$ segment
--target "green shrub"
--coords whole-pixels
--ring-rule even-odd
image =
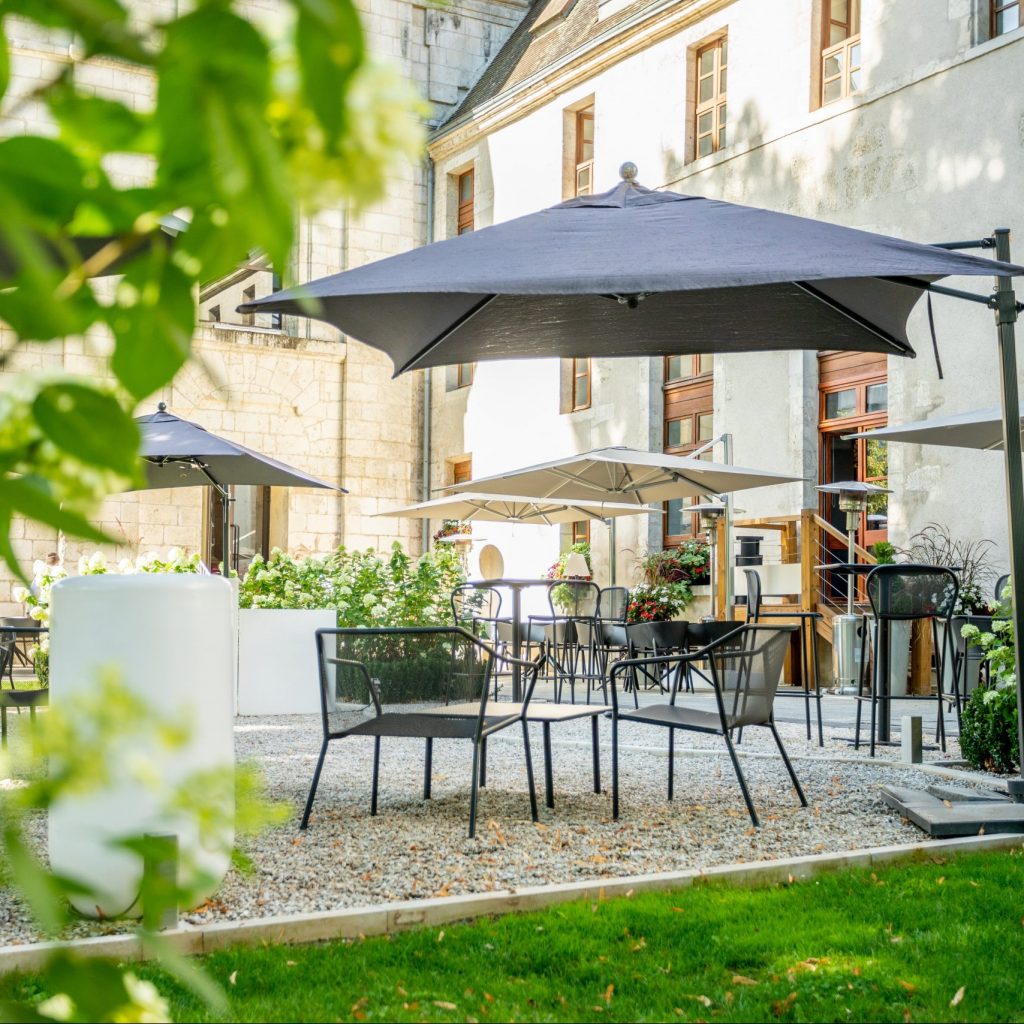
[[[998,689],[978,688],[972,693],[963,710],[960,737],[962,756],[976,769],[1005,773],[1016,771],[1020,763],[1017,722],[1017,696],[1015,687],[1009,686]]]

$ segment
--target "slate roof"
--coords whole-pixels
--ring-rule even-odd
[[[583,45],[628,20],[646,8],[655,6],[658,0],[638,0],[615,14],[598,21],[598,0],[577,0],[563,17],[550,19],[553,23],[534,34],[530,31],[532,26],[542,19],[548,6],[547,0],[535,0],[530,10],[484,71],[458,108],[436,131],[440,133],[470,118],[476,107],[498,96],[540,71],[554,64]]]

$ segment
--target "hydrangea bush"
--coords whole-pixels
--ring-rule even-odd
[[[960,739],[961,751],[965,759],[975,768],[1003,773],[1017,770],[1021,763],[1017,726],[1017,693],[1012,619],[1004,618],[993,622],[991,631],[983,631],[973,625],[964,625],[962,634],[969,644],[980,647],[989,669],[990,685],[976,687],[963,709]],[[1008,616],[1009,608],[1006,603],[998,613]]]
[[[275,547],[267,560],[255,556],[240,587],[241,608],[284,609],[331,609],[337,612],[339,626],[422,626],[451,624],[450,593],[466,577],[458,554],[446,546],[436,549],[415,560],[396,541],[387,557],[371,549],[356,551],[341,547],[325,558],[294,558]]]

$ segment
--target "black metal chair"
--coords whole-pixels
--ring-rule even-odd
[[[9,709],[21,710],[25,708],[29,709],[31,722],[35,721],[36,707],[48,704],[49,687],[38,687],[15,689],[12,682],[12,689],[3,689],[2,682],[5,674],[9,675],[10,667],[15,655],[17,636],[14,632],[0,630],[0,749],[7,750],[8,727],[7,714]]]
[[[819,662],[817,648],[816,628],[820,613],[813,611],[767,611],[762,603],[762,587],[760,575],[756,569],[744,569],[747,587],[747,623],[754,624],[770,619],[799,619],[799,638],[801,657],[802,692],[789,692],[781,690],[778,696],[803,698],[805,703],[806,731],[808,741],[812,738],[810,702],[815,700],[818,740],[818,745],[823,747],[823,735]]]
[[[942,750],[946,750],[943,705],[946,700],[943,690],[944,662],[952,642],[952,614],[958,598],[959,585],[956,573],[949,568],[918,564],[877,565],[866,577],[866,587],[873,614],[874,657],[870,692],[865,695],[863,678],[857,696],[855,749],[859,749],[863,702],[871,703],[871,725],[870,756],[874,757],[876,742],[876,718],[878,705],[896,700],[937,700],[936,738]],[[932,623],[937,693],[933,695],[894,695],[890,691],[892,622],[927,620]],[[946,627],[942,632],[937,628],[940,622]]]
[[[478,626],[482,625],[488,638],[494,639],[494,624],[500,617],[502,598],[500,591],[494,587],[471,584],[461,584],[451,592],[450,601],[454,623],[469,629],[475,633]]]
[[[597,616],[605,622],[626,622],[629,599],[629,592],[627,588],[619,586],[612,586],[599,589]]]
[[[783,626],[745,625],[725,635],[703,650],[644,659],[632,659],[618,663],[611,672],[612,729],[613,818],[619,817],[618,741],[620,721],[629,721],[669,728],[668,800],[674,797],[674,734],[676,729],[723,736],[754,827],[760,824],[731,739],[733,731],[746,726],[763,726],[771,731],[801,803],[805,807],[807,802],[773,721],[773,703],[782,674],[786,651],[796,625]],[[655,667],[673,679],[673,685],[667,702],[622,711],[618,702],[619,679],[636,669],[650,670]],[[685,678],[685,666],[697,659],[707,660],[717,708],[713,711],[677,703],[680,679]]]
[[[575,688],[578,681],[586,686],[586,701],[590,702],[591,689],[601,689],[607,702],[607,684],[599,651],[600,630],[598,617],[601,588],[589,581],[571,579],[554,581],[548,587],[547,594],[551,615],[547,617],[530,616],[531,629],[539,627],[545,631],[546,639],[545,655],[553,678],[555,702],[561,702],[565,683],[569,683],[571,703],[575,703]]]
[[[648,666],[642,663],[670,654],[686,653],[689,643],[688,639],[690,623],[680,620],[630,623],[626,626],[628,657],[638,663],[626,684],[626,689],[632,689],[634,696],[634,705],[638,706],[638,692],[641,687],[645,689],[658,688],[662,694],[669,692],[675,684],[672,673],[663,666],[655,662]],[[684,670],[684,684],[687,691],[692,689],[688,672]]]
[[[26,616],[0,617],[0,630],[13,630],[14,644],[11,658],[8,659],[6,673],[13,688],[14,684],[13,670],[17,662],[23,667],[32,667],[32,660],[30,650],[37,640],[37,636],[33,633],[18,633],[17,630],[26,628],[34,631],[39,628],[39,624],[36,620]]]
[[[432,748],[434,739],[469,739],[474,746],[470,806],[469,837],[474,837],[479,787],[486,785],[486,739],[494,733],[519,723],[522,729],[532,818],[537,821],[537,807],[526,715],[542,661],[514,660],[460,627],[378,628],[321,629],[316,631],[323,739],[300,828],[306,829],[330,741],[352,736],[374,737],[371,814],[376,815],[381,741],[382,737],[412,737],[425,739],[424,800],[431,796]],[[523,673],[524,701],[514,705],[488,705],[492,675],[498,663],[518,664]]]

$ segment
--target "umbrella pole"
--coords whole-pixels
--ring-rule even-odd
[[[1024,471],[1022,465],[1015,337],[1017,310],[1015,296],[1010,278],[996,277],[995,304],[999,346],[1004,447],[1008,517],[1008,539],[1012,594],[1011,620],[1014,631],[1014,648],[1018,712],[1018,736],[1019,750],[1024,761],[1024,676],[1022,672],[1021,644],[1024,640]],[[994,231],[996,259],[1010,262],[1010,229],[1001,228]],[[1017,800],[1024,800],[1024,769],[1022,777],[1008,782],[1009,793]]]
[[[725,564],[724,609],[724,619],[728,621],[732,619],[734,584],[734,574],[732,568],[732,494],[724,494],[723,498],[724,508],[724,536],[722,556]],[[733,435],[725,432],[722,436],[725,464],[733,465]]]

